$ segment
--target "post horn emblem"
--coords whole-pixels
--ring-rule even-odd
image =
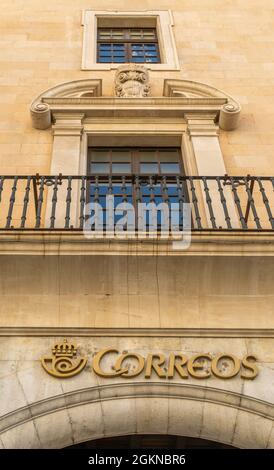
[[[45,356],[41,358],[41,362],[43,367],[47,373],[55,377],[62,378],[72,377],[82,371],[85,366],[87,362],[87,357],[75,358],[77,354],[77,347],[73,343],[68,343],[67,339],[63,339],[63,343],[57,343],[52,349],[52,356]]]

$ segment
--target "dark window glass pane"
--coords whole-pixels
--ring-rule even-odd
[[[108,62],[106,63],[111,62],[111,57],[99,57],[99,62]]]
[[[115,162],[130,162],[131,160],[131,155],[129,151],[117,150],[113,150],[112,153],[112,161]]]
[[[100,57],[111,57],[111,51],[104,51],[100,50]]]
[[[140,166],[140,172],[146,174],[146,173],[150,174],[154,174],[158,173],[158,167],[157,163],[141,163]]]
[[[132,50],[134,50],[138,51],[143,49],[143,45],[141,44],[132,44],[131,46]]]
[[[115,50],[119,50],[124,49],[124,44],[113,44],[113,49]]]
[[[161,166],[161,173],[166,174],[176,174],[180,172],[179,164],[177,163],[161,163],[160,168]]]
[[[176,151],[168,150],[160,150],[159,153],[159,157],[160,161],[165,163],[166,162],[178,162],[178,154]]]
[[[91,172],[94,174],[104,174],[109,173],[109,164],[105,163],[91,163]]]
[[[147,195],[153,194],[155,196],[161,196],[162,194],[162,192],[161,185],[153,185],[151,189],[149,185],[145,186],[142,186],[142,194],[145,196],[149,196]]]
[[[100,44],[100,50],[110,50],[111,48],[111,44]]]
[[[178,195],[178,189],[176,185],[168,184],[168,195],[171,197],[175,197],[175,200],[172,202],[176,202],[176,198]]]
[[[154,150],[152,151],[147,150],[143,150],[139,152],[140,160],[142,162],[156,162],[157,160],[157,156],[155,151]]]
[[[151,58],[152,57],[156,57],[157,59],[157,54],[154,52],[145,52],[144,56],[145,55],[147,57]]]
[[[134,52],[133,50],[132,55],[133,58],[139,58],[137,57],[142,58],[144,59],[144,55],[142,51],[138,52]]]
[[[108,194],[108,186],[106,185],[101,184],[97,185],[99,186],[99,193],[100,195],[104,195]]]
[[[125,55],[124,51],[122,49],[121,51],[117,50],[113,52],[113,55],[116,57],[120,57]]]
[[[94,162],[105,162],[109,161],[109,152],[104,150],[100,151],[101,150],[93,150],[91,153],[91,161]]]
[[[124,57],[114,57],[113,60],[113,62],[122,62],[122,64],[125,60]]]
[[[122,184],[117,183],[113,183],[112,190],[114,195],[120,195],[124,193],[125,190],[127,195],[131,195],[132,193],[132,185],[129,183],[127,183],[125,187],[122,187]]]
[[[144,58],[145,57],[131,57],[133,58],[129,61],[134,62],[141,62],[141,63],[145,61]]]
[[[144,44],[145,49],[150,50],[156,50],[157,48],[156,44]]]
[[[112,166],[112,173],[119,174],[130,173],[131,171],[131,167],[130,163],[113,163]]]
[[[155,58],[151,57],[150,58],[146,57],[145,62],[158,62],[158,58],[156,56]]]

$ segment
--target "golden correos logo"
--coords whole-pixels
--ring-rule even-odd
[[[55,377],[64,378],[73,376],[77,374],[82,371],[85,366],[87,362],[87,358],[83,357],[77,358],[77,349],[75,345],[70,343],[65,339],[63,343],[57,344],[53,347],[52,352],[52,356],[46,356],[41,358],[42,365],[46,372]]]
[[[153,373],[162,379],[171,379],[177,375],[183,379],[187,379],[191,376],[197,379],[206,379],[212,376],[222,379],[230,379],[239,375],[244,379],[253,379],[257,376],[259,371],[256,362],[257,358],[253,355],[247,355],[240,359],[236,356],[230,353],[220,353],[216,355],[205,353],[200,353],[189,357],[182,353],[176,353],[172,352],[167,355],[160,353],[149,353],[145,355],[136,352],[120,351],[112,347],[99,350],[94,356],[92,362],[92,368],[95,374],[102,377],[107,378],[121,377],[130,379],[143,373],[145,379],[149,379]],[[42,365],[47,372],[56,377],[62,378],[71,377],[77,374],[83,370],[87,362],[87,357],[81,357],[77,358],[77,347],[73,344],[69,344],[66,339],[62,344],[56,344],[52,350],[53,356],[47,356],[42,358]]]

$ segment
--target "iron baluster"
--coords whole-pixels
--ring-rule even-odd
[[[0,203],[1,201],[2,194],[4,183],[4,176],[1,176],[0,179]]]
[[[87,178],[83,177],[81,179],[80,199],[80,218],[79,216],[80,224],[80,229],[83,229],[84,225],[85,213],[85,193],[86,189],[85,184],[86,179]]]
[[[150,202],[153,203],[155,202],[155,196],[154,185],[152,176],[149,176],[149,186],[150,198]]]
[[[189,177],[190,186],[191,190],[191,194],[193,206],[194,206],[195,218],[197,225],[198,229],[202,229],[201,218],[199,210],[198,201],[196,194],[196,192],[192,177]]]
[[[68,176],[68,182],[66,200],[66,206],[65,225],[65,229],[69,229],[70,225],[69,226],[70,220],[70,215],[71,201],[72,183],[72,177],[70,176]]]
[[[169,197],[167,185],[166,178],[166,176],[163,176],[162,179],[162,197],[164,202],[168,204],[169,202]]]
[[[113,195],[113,187],[112,178],[113,177],[109,176],[108,181],[108,194],[109,196]]]
[[[228,210],[226,200],[221,182],[220,183],[220,178],[218,175],[216,178],[218,186],[218,190],[220,195],[220,198],[222,205],[224,213],[225,219],[228,229],[232,229],[231,221]]]
[[[135,198],[137,205],[140,201],[141,203],[141,196],[140,185],[139,176],[137,175],[133,180],[133,182],[135,186]]]
[[[137,175],[132,177],[132,200],[135,205],[136,209],[135,214],[135,225],[137,228],[138,231],[139,229],[139,225],[141,225],[141,218],[142,210],[140,210],[141,197],[140,184],[139,176]]]
[[[113,189],[113,184],[112,177],[110,174],[108,178],[107,197],[109,198],[106,204],[105,221],[103,220],[104,225],[109,233],[113,234],[114,229],[115,217],[114,219],[115,201],[115,195]]]
[[[212,226],[213,229],[217,229],[216,221],[212,205],[212,201],[211,199],[206,177],[202,177],[203,184],[206,197],[206,201],[209,211],[210,218]]]
[[[42,175],[40,182],[40,187],[38,199],[37,204],[36,223],[35,227],[36,229],[40,228],[41,222],[41,214],[43,201],[44,185],[45,181],[45,177],[43,176]]]
[[[243,179],[244,181],[247,194],[248,198],[248,202],[250,205],[251,209],[253,213],[254,220],[258,229],[262,229],[260,222],[260,220],[258,216],[254,202],[254,201],[248,182],[248,180],[245,176]]]
[[[185,196],[183,188],[183,184],[179,176],[176,177],[177,190],[179,205],[179,228],[181,225],[181,219],[184,224],[183,215],[184,217],[184,213],[183,209],[184,209]]]
[[[127,202],[127,195],[126,180],[125,176],[122,176],[122,183],[121,187],[122,197],[122,203]]]
[[[11,228],[11,224],[12,216],[15,200],[16,192],[17,188],[18,176],[15,176],[13,182],[12,192],[11,192],[9,208],[8,213],[7,219],[6,228],[7,229]]]
[[[94,201],[95,203],[99,203],[99,198],[100,194],[99,193],[100,189],[99,184],[99,177],[97,176],[96,175],[95,180],[94,189],[95,187],[94,196]]]
[[[256,178],[256,179],[258,182],[260,190],[264,204],[266,209],[271,227],[274,228],[274,220],[271,209],[269,203],[269,201],[266,195],[265,189],[262,183],[260,178]]]
[[[24,202],[23,207],[21,219],[21,223],[20,228],[25,228],[26,218],[28,206],[29,200],[30,186],[32,177],[30,176],[28,176],[27,180],[27,184],[25,190]]]
[[[248,229],[248,228],[241,206],[240,199],[238,195],[237,188],[233,177],[229,177],[230,181],[234,198],[235,205],[236,205],[240,220],[242,227],[244,230]]]
[[[50,229],[54,229],[55,225],[55,220],[57,199],[58,185],[58,178],[56,175],[54,178],[54,183],[52,199],[52,203],[50,221]]]

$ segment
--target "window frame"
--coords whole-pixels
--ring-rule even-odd
[[[97,63],[97,31],[98,27],[113,27],[119,26],[145,28],[143,27],[156,28],[157,33],[159,53],[161,62],[154,63],[150,62],[144,62],[145,66],[150,70],[168,71],[171,70],[180,70],[173,29],[174,23],[172,14],[170,10],[156,10],[138,11],[84,10],[82,15],[83,37],[82,62],[82,70],[109,70],[116,69],[123,64],[122,62],[112,63]]]
[[[159,48],[158,38],[157,31],[157,27],[153,28],[145,27],[141,28],[135,27],[135,28],[101,27],[97,27],[97,63],[102,63],[121,64],[125,63],[150,64],[161,63],[161,56]],[[113,45],[118,44],[124,46],[124,51],[125,61],[100,61],[100,48],[101,44],[108,44]],[[155,61],[143,60],[145,61],[133,61],[133,47],[131,46],[138,45],[143,46],[143,50],[145,44],[153,44],[155,48],[157,60]],[[134,30],[138,30],[143,33],[147,30],[153,30],[155,33],[153,39],[143,37],[133,38],[130,33]],[[123,37],[119,38],[111,37],[106,39],[101,37],[99,33],[103,30],[120,31],[123,33]],[[112,60],[114,57],[114,52],[111,55]],[[145,60],[145,50],[143,56]]]
[[[96,177],[96,173],[92,173],[90,170],[92,160],[91,159],[91,154],[92,150],[97,151],[107,152],[108,156],[108,160],[106,162],[104,161],[101,163],[109,163],[109,173],[100,173],[100,176],[106,176],[106,178],[109,176],[127,176],[134,175],[145,176],[154,175],[170,177],[176,176],[180,175],[181,176],[185,175],[185,171],[183,161],[181,148],[177,147],[130,147],[102,147],[95,146],[97,147],[88,147],[87,170],[87,176],[95,175]],[[130,152],[130,156],[131,172],[127,173],[122,173],[120,174],[112,171],[112,166],[113,162],[112,155],[113,151],[120,151]],[[161,164],[170,163],[175,163],[166,161],[168,162],[161,161],[160,156],[160,151],[172,151],[177,153],[177,161],[179,165],[179,173],[166,173],[162,172],[161,168]],[[157,173],[147,173],[141,172],[141,163],[146,163],[141,161],[141,157],[140,152],[144,151],[150,151],[155,153],[155,163],[157,163],[158,170]],[[113,163],[126,163],[121,160],[121,162],[116,161]]]

